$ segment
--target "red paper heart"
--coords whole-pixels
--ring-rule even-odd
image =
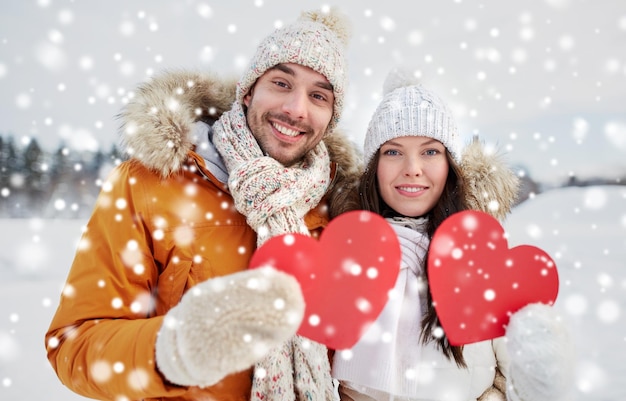
[[[464,211],[451,216],[440,225],[432,238],[428,260],[429,285],[438,317],[451,345],[462,345],[503,336],[511,314],[530,303],[539,302],[553,305],[558,293],[558,275],[555,263],[543,250],[529,245],[522,245],[509,249],[504,230],[497,220],[485,213],[476,211]]]
[[[327,345],[330,349],[347,349],[355,344],[369,324],[375,321],[388,299],[388,293],[394,286],[399,272],[401,253],[399,242],[394,230],[381,216],[367,211],[353,211],[341,215],[329,223],[318,240],[299,234],[287,234],[273,237],[256,250],[250,262],[250,268],[269,266],[294,275],[300,283],[306,304],[304,318],[297,334]]]

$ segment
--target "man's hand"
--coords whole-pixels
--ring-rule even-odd
[[[206,387],[216,383],[229,374],[247,369],[259,361],[272,349],[292,337],[299,327],[304,314],[304,301],[300,286],[295,277],[271,268],[259,268],[208,280],[193,287],[183,296],[179,304],[166,314],[156,342],[156,359],[159,370],[171,382],[178,385]]]

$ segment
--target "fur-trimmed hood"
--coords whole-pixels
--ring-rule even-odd
[[[488,152],[476,137],[466,146],[462,152],[460,166],[464,177],[466,198],[470,209],[486,212],[499,220],[503,220],[513,207],[518,196],[519,188],[519,179],[505,162],[503,155],[496,152]]]
[[[189,151],[193,149],[195,141],[192,134],[194,123],[201,120],[211,123],[218,119],[221,114],[230,108],[235,96],[236,81],[231,79],[221,79],[215,75],[184,70],[166,72],[139,86],[134,96],[118,116],[121,120],[121,141],[123,149],[130,157],[139,161],[148,168],[166,177],[180,170],[188,158]]]
[[[189,151],[193,150],[196,140],[193,134],[196,121],[204,121],[211,125],[226,111],[230,109],[235,99],[236,80],[231,78],[226,79],[213,74],[184,70],[166,71],[138,87],[134,97],[119,114],[121,121],[121,141],[123,149],[130,157],[139,161],[149,169],[159,173],[164,178],[180,170],[187,160]],[[336,171],[333,185],[329,191],[331,202],[344,195],[335,190],[358,180],[362,170],[361,154],[353,143],[341,132],[336,131],[324,138],[331,160],[336,163]]]

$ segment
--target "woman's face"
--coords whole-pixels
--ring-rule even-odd
[[[449,166],[444,145],[440,142],[432,138],[417,136],[406,136],[392,139],[386,142],[380,147],[379,160],[377,170],[377,178],[380,194],[385,203],[400,214],[411,217],[423,216],[432,209],[439,199],[445,187],[448,174]]]

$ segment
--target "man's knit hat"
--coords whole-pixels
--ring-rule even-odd
[[[350,26],[347,18],[332,7],[329,12],[319,11],[303,12],[297,21],[273,32],[261,42],[247,69],[237,84],[236,100],[243,104],[243,99],[258,78],[271,68],[281,63],[293,63],[308,67],[325,76],[333,87],[334,101],[333,116],[329,125],[329,130],[336,126],[343,109],[347,78],[347,64],[345,53],[350,34]]]
[[[406,71],[392,70],[386,79],[383,88],[383,98],[374,113],[370,121],[365,138],[364,151],[365,162],[369,163],[374,155],[383,144],[389,140],[404,136],[424,136],[438,140],[446,147],[456,161],[460,160],[461,141],[454,118],[449,108],[440,97],[417,82],[415,78]]]

